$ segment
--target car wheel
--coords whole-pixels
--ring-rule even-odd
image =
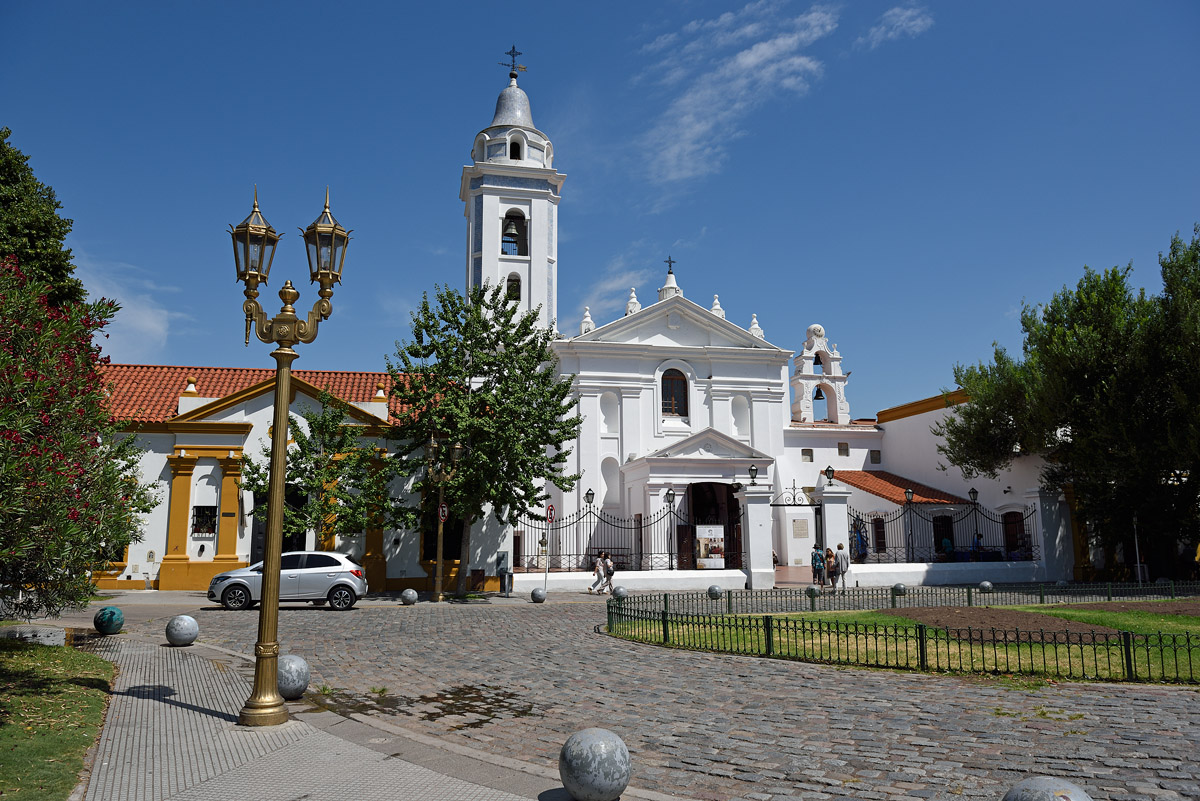
[[[344,611],[349,609],[354,605],[357,600],[355,594],[350,588],[343,586],[337,586],[330,590],[327,599],[331,608],[337,611]]]
[[[225,608],[229,610],[240,610],[247,609],[254,604],[247,588],[239,585],[235,585],[226,589],[222,595],[222,603]]]

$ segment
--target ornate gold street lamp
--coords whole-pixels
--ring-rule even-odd
[[[323,213],[301,233],[308,250],[311,283],[320,283],[319,297],[305,320],[297,316],[293,305],[300,295],[288,279],[278,293],[283,305],[279,314],[269,319],[257,300],[259,284],[266,284],[279,236],[265,220],[258,207],[256,188],[252,213],[241,223],[231,229],[238,281],[245,283],[246,342],[248,346],[252,326],[261,341],[278,345],[271,355],[277,361],[268,498],[267,537],[263,564],[258,637],[255,647],[255,675],[252,693],[240,712],[239,723],[249,726],[267,726],[285,723],[289,716],[277,686],[278,641],[277,630],[290,388],[290,364],[298,357],[293,345],[315,341],[319,323],[332,314],[333,283],[339,284],[350,234],[330,214],[328,188]]]

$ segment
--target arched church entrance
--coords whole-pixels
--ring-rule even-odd
[[[733,485],[715,482],[700,482],[689,485],[686,492],[687,522],[680,520],[677,529],[677,550],[680,569],[739,569],[743,567],[742,550],[742,516],[740,502],[735,497]]]

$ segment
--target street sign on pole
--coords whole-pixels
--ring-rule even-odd
[[[448,505],[444,502],[439,505],[438,513],[439,515],[439,520],[443,523],[447,521],[448,517]]]
[[[555,508],[553,504],[549,504],[547,508],[547,523],[549,524],[553,522],[554,518]]]

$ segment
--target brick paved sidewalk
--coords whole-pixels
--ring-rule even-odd
[[[342,738],[295,719],[281,726],[252,729],[236,725],[237,715],[252,686],[237,663],[210,659],[201,648],[174,648],[121,636],[101,639],[90,649],[119,666],[105,726],[95,751],[85,801],[227,801],[286,801],[300,798],[330,801],[371,801],[403,797],[434,801],[521,801],[525,797],[449,776]],[[545,800],[559,793],[535,793]]]

